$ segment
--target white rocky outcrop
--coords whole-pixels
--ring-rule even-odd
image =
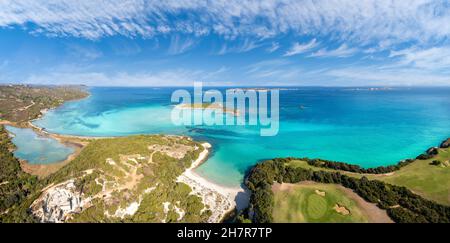
[[[79,191],[77,191],[73,179],[67,181],[50,187],[44,190],[41,196],[31,205],[32,213],[43,222],[62,222],[66,221],[71,214],[79,212],[91,201],[88,199],[83,199]]]
[[[181,182],[189,185],[192,190],[191,194],[199,196],[205,206],[204,210],[211,210],[211,215],[207,221],[211,223],[220,222],[224,215],[232,210],[236,207],[235,199],[239,192],[244,192],[243,188],[234,188],[222,186],[209,181],[197,174],[194,169],[202,163],[207,157],[209,152],[208,150],[212,146],[208,143],[204,143],[202,146],[204,150],[199,155],[199,156],[186,171],[177,178],[177,182]]]

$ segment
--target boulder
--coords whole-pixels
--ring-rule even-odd
[[[439,152],[437,147],[433,147],[429,148],[426,152],[428,155],[432,155],[433,156],[438,154],[438,152]]]
[[[416,159],[421,160],[426,160],[432,158],[433,156],[429,154],[422,154],[418,156],[417,155]]]
[[[442,142],[440,146],[440,148],[449,148],[450,146],[450,138],[448,138],[448,139]]]

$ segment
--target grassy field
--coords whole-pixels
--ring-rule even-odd
[[[418,160],[404,167],[398,171],[384,176],[379,176],[371,175],[367,178],[373,179],[377,179],[391,184],[404,186],[416,193],[424,197],[445,205],[450,205],[450,168],[447,163],[450,159],[450,149],[440,149],[439,153],[435,158],[427,160]],[[445,164],[436,166],[429,164],[434,160],[438,160]]]
[[[364,175],[370,179],[374,179],[386,182],[392,184],[406,187],[425,198],[432,200],[444,205],[450,205],[450,168],[449,164],[450,156],[450,148],[445,149],[439,149],[439,154],[434,158],[427,160],[417,160],[399,170],[392,173],[375,175],[373,173]],[[309,165],[305,161],[295,160],[290,162],[291,166],[317,170],[333,171],[335,170],[324,168],[320,168]],[[356,177],[362,177],[362,174],[341,171],[341,173]],[[437,160],[441,161],[442,165],[431,165],[432,160]]]
[[[358,206],[356,202],[348,197],[344,191],[340,189],[340,186],[331,184],[304,183],[302,184],[277,184],[273,186],[274,196],[274,209],[273,214],[274,222],[324,222],[328,223],[341,222],[370,222],[365,211]],[[337,205],[342,210],[338,213]]]

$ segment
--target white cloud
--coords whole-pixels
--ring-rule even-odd
[[[288,60],[286,59],[270,59],[272,60],[259,61],[261,62],[254,63],[246,67],[246,73],[251,74],[249,73],[254,73],[272,68],[279,68],[288,65],[292,63]]]
[[[424,69],[430,70],[434,70],[445,69],[448,71],[450,70],[450,47],[434,47],[426,49],[420,49],[416,47],[412,47],[414,48],[409,48],[398,51],[391,51],[389,58],[397,58],[401,59],[395,64],[398,66],[407,66]]]
[[[80,60],[84,60],[89,61],[97,59],[103,56],[103,53],[98,49],[92,46],[82,45],[72,43],[68,43],[70,44],[67,44],[67,49],[69,54],[79,59]]]
[[[283,55],[286,56],[291,56],[303,53],[311,50],[317,47],[318,45],[316,39],[312,39],[310,42],[303,44],[298,43],[294,43],[290,50],[289,50]]]
[[[301,73],[307,67],[296,64],[287,64],[279,60],[254,65],[245,71],[248,76],[294,81],[300,76],[313,79],[322,75],[343,80],[362,80],[386,82],[400,84],[401,80],[405,83],[426,83],[430,80],[439,84],[449,84],[450,56],[450,6],[446,0],[359,0],[267,0],[263,1],[225,0],[206,1],[202,0],[172,0],[162,1],[140,0],[105,0],[101,1],[81,0],[77,1],[63,0],[0,0],[0,28],[20,28],[35,34],[59,37],[72,36],[94,40],[105,37],[119,35],[128,37],[131,42],[133,38],[151,38],[156,37],[171,38],[168,53],[174,55],[184,53],[199,44],[197,37],[214,34],[227,40],[215,49],[218,54],[247,52],[263,46],[268,53],[279,50],[282,38],[315,38],[305,43],[294,43],[283,55],[288,56],[309,52],[311,57],[347,57],[360,53],[382,58],[383,66],[376,66],[371,70],[362,65],[379,61],[374,59],[365,62],[346,64],[354,68],[340,69],[312,74]],[[36,74],[29,77],[30,82],[53,83],[70,82],[76,83],[87,82],[93,85],[104,82],[113,85],[141,85],[182,84],[214,75],[201,71],[173,70],[169,71],[130,73],[74,72],[57,70],[49,74]],[[69,47],[73,54],[88,60],[100,58],[102,53],[92,48]],[[124,55],[142,52],[141,46],[125,49],[119,46],[113,49],[119,53],[123,50]],[[318,41],[323,45],[333,42],[337,47],[320,49]],[[397,49],[387,58],[381,56],[393,49]],[[228,73],[228,67],[215,72],[222,74]],[[408,48],[398,50],[399,45]]]
[[[450,34],[450,8],[445,0],[410,0],[406,1],[376,0],[355,1],[351,0],[272,0],[260,1],[222,0],[210,1],[196,0],[138,1],[126,0],[122,1],[108,0],[100,1],[82,0],[78,1],[60,0],[49,1],[45,0],[2,0],[0,4],[0,26],[26,25],[33,33],[42,33],[53,36],[73,36],[93,39],[115,35],[151,37],[157,35],[165,35],[171,33],[188,33],[198,36],[215,33],[228,38],[247,36],[266,38],[282,34],[291,33],[299,35],[330,36],[338,41],[365,44],[373,42],[399,43],[410,42],[426,43],[431,42],[448,41]],[[37,27],[30,27],[27,23],[33,23]]]
[[[245,39],[237,44],[232,45],[228,44],[227,43],[223,44],[221,48],[217,54],[219,55],[223,55],[229,53],[242,53],[250,51],[256,48],[260,47],[261,44],[260,44],[255,41],[251,40],[248,38]]]
[[[347,57],[351,56],[357,52],[359,50],[356,48],[349,48],[346,44],[342,44],[341,46],[336,49],[333,50],[321,49],[318,51],[311,54],[310,57]]]
[[[183,39],[185,40],[181,39],[178,35],[171,38],[170,46],[168,52],[168,53],[172,55],[176,55],[181,54],[191,49],[196,45],[196,41],[191,38]]]
[[[416,85],[431,86],[446,86],[450,84],[450,75],[437,74],[423,70],[413,69],[386,69],[370,66],[372,67],[357,67],[337,69],[330,70],[323,73],[324,75],[328,76],[334,80],[333,84],[338,85],[343,85],[348,86],[352,85],[359,86],[364,85],[368,86],[373,85],[379,85],[402,86],[408,85],[412,86]]]
[[[157,71],[128,72],[124,71],[110,72],[96,71],[92,71],[85,67],[73,66],[64,65],[51,70],[43,72],[32,74],[25,78],[22,83],[31,84],[82,84],[90,86],[192,86],[194,82],[204,82],[205,85],[221,85],[227,83],[221,80],[223,76],[229,69],[223,66],[215,70],[210,71],[200,70],[172,69]]]
[[[191,85],[196,80],[195,75],[197,74],[187,71],[178,70],[176,71],[153,73],[150,72],[146,73],[136,73],[132,74],[125,72],[121,72],[113,74],[108,74],[101,72],[53,72],[49,74],[38,74],[32,75],[25,80],[24,83],[31,84],[82,84],[92,86],[96,86],[100,85],[103,86],[174,86]]]
[[[267,52],[271,53],[279,49],[280,48],[280,44],[277,42],[272,42],[270,47],[266,49],[267,51]]]
[[[110,45],[112,50],[114,54],[121,56],[130,56],[138,54],[143,51],[142,50],[141,46],[138,43],[131,40],[119,40],[114,43],[111,43]]]

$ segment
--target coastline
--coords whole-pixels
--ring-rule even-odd
[[[212,211],[212,214],[208,220],[208,222],[220,222],[226,214],[233,210],[239,204],[237,201],[237,195],[241,192],[245,192],[244,188],[236,187],[228,187],[217,184],[200,175],[194,170],[206,161],[210,151],[211,145],[207,143],[202,144],[203,149],[198,158],[192,162],[191,166],[184,171],[177,179],[177,181],[185,183],[192,189],[192,193],[200,196],[205,206],[209,207],[208,209]],[[32,120],[19,124],[7,121],[1,120],[0,124],[10,124],[14,126],[25,127],[29,127],[43,135],[57,139],[60,143],[67,143],[78,144],[73,140],[80,140],[80,142],[87,144],[95,139],[116,138],[114,137],[95,137],[85,136],[67,135],[49,132],[45,130],[46,129],[33,124],[32,122],[44,116],[50,109],[43,109],[38,117]],[[51,170],[50,167],[55,167],[52,173],[65,165],[78,155],[78,154],[73,153],[64,161],[46,165],[36,165]],[[391,173],[375,174],[375,176],[388,176],[393,174],[396,172],[389,172]],[[24,163],[30,167],[26,169],[32,170],[31,165],[24,162]],[[23,166],[22,168],[24,171],[29,173]],[[195,107],[191,109],[201,109]],[[37,170],[41,168],[33,168]]]
[[[209,150],[212,146],[208,143],[202,143],[203,150],[195,161],[177,178],[177,182],[181,182],[187,184],[191,189],[193,194],[197,195],[201,198],[203,203],[212,213],[207,222],[220,222],[225,216],[236,208],[236,206],[245,207],[248,203],[249,197],[241,187],[228,187],[220,185],[211,181],[195,172],[195,169],[207,160],[209,154]],[[68,135],[49,132],[31,122],[41,118],[51,109],[55,108],[41,110],[38,117],[25,123],[24,127],[28,127],[45,136],[53,138],[62,143],[75,147],[75,152],[69,156],[66,160],[48,165],[31,165],[25,161],[21,161],[22,170],[28,173],[43,177],[55,172],[73,160],[89,142],[89,140],[113,138],[115,137],[98,137],[84,136]],[[242,193],[246,195],[237,200],[238,193]]]
[[[31,164],[26,160],[15,157],[19,160],[21,170],[29,174],[34,175],[41,179],[46,177],[51,174],[57,171],[64,166],[74,159],[80,154],[82,150],[89,142],[85,140],[81,139],[70,138],[60,137],[58,135],[46,133],[33,127],[27,126],[18,126],[16,124],[9,122],[0,122],[1,125],[11,126],[16,127],[22,129],[32,129],[38,136],[43,137],[54,139],[61,144],[73,148],[73,152],[68,155],[65,159],[58,161],[46,164]],[[15,135],[8,131],[11,137]]]
[[[249,197],[245,192],[244,188],[240,187],[226,187],[213,182],[195,172],[195,169],[207,160],[212,145],[208,143],[202,143],[200,149],[203,148],[198,157],[176,180],[189,186],[194,194],[200,197],[205,206],[204,210],[211,210],[211,215],[207,222],[210,223],[216,223],[221,222],[226,215],[234,210],[238,206],[242,208],[248,204]],[[34,119],[20,126],[17,124],[7,121],[1,121],[5,124],[25,128],[30,128],[41,135],[53,138],[64,144],[68,145],[75,148],[75,152],[69,155],[67,159],[63,161],[50,164],[40,164],[38,165],[30,164],[26,161],[20,160],[21,167],[24,172],[43,178],[55,172],[77,157],[83,148],[88,144],[90,140],[113,138],[115,137],[96,137],[68,135],[53,133],[49,132],[42,128],[32,123]],[[247,195],[237,199],[240,193]],[[41,111],[43,116],[46,111]]]
[[[184,171],[177,179],[177,182],[186,183],[192,190],[191,194],[194,194],[202,198],[203,204],[211,210],[211,215],[208,220],[208,223],[219,223],[229,212],[233,211],[240,202],[238,202],[237,197],[239,193],[244,193],[245,189],[238,187],[226,187],[212,182],[201,176],[195,172],[195,168],[202,164],[207,159],[211,145],[208,143],[202,143],[203,150],[196,160],[192,162],[191,166]]]

